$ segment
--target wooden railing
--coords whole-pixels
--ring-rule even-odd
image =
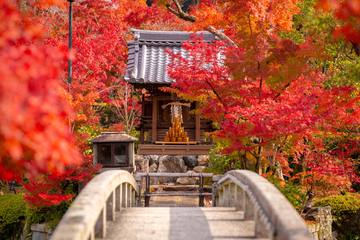
[[[304,240],[313,239],[301,217],[284,196],[276,189],[274,185],[269,182],[264,178],[253,172],[245,170],[235,170],[229,172],[216,183],[213,194],[213,206],[226,207],[235,207],[244,213],[244,218],[250,220],[255,220],[255,229],[256,237],[283,240]]]
[[[199,196],[199,206],[202,207],[204,206],[204,196],[212,196],[212,193],[206,192],[204,190],[204,181],[206,177],[212,179],[213,174],[209,173],[137,173],[136,176],[136,180],[138,183],[139,188],[140,186],[139,193],[141,194],[142,179],[145,178],[144,204],[145,208],[150,206],[150,200],[151,196]],[[178,191],[150,192],[151,186],[151,178],[157,178],[160,177],[165,178],[182,177],[199,178],[198,190],[197,192],[191,191],[192,192]],[[138,206],[141,206],[141,195],[138,199],[139,201]]]
[[[122,208],[132,207],[136,205],[136,198],[138,194],[138,187],[134,178],[129,172],[121,170],[110,170],[100,174],[90,181],[80,193],[70,207],[60,222],[51,238],[53,240],[82,240],[95,239],[95,237],[105,237],[106,233],[106,225],[107,221],[115,221],[115,212],[118,211]]]

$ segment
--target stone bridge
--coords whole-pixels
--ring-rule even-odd
[[[52,236],[53,240],[131,239],[194,239],[198,240],[205,239],[259,239],[300,240],[313,239],[303,220],[283,195],[270,183],[264,178],[252,172],[244,170],[235,170],[227,173],[219,179],[213,179],[212,203],[213,207],[141,207],[141,189],[139,184],[132,175],[125,171],[119,170],[110,170],[97,175],[81,192],[72,204],[60,222]]]

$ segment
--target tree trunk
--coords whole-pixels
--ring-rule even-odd
[[[284,177],[280,163],[275,159],[274,163],[275,171],[275,176],[281,180],[283,181],[285,180]]]
[[[259,144],[258,151],[257,155],[256,157],[256,161],[255,170],[260,176],[262,173],[262,168],[261,164],[262,154],[262,148]]]
[[[277,156],[277,153],[279,149],[279,147],[275,144],[273,144],[273,147],[274,153],[272,157],[271,155],[272,161],[270,161],[273,169],[274,169],[274,175],[279,179],[283,181],[284,181],[284,178],[280,162],[276,160]]]

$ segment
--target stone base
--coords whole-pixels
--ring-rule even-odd
[[[31,226],[32,236],[32,240],[49,240],[51,236],[52,232],[48,227],[46,224],[34,224],[32,225]]]
[[[318,207],[316,208],[312,208],[308,211],[306,213],[303,217],[304,217],[309,230],[313,235],[316,240],[331,240],[333,239],[332,234],[332,221],[331,208],[329,207]]]

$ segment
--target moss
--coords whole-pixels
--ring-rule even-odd
[[[26,205],[21,194],[7,194],[0,197],[0,239],[18,239],[22,232],[23,227],[26,213],[25,214]]]
[[[333,228],[339,235],[338,239],[360,239],[360,227],[359,229],[360,221],[360,194],[347,194],[341,195],[331,196],[316,200],[314,204],[316,206],[330,206],[332,211],[333,219]]]

